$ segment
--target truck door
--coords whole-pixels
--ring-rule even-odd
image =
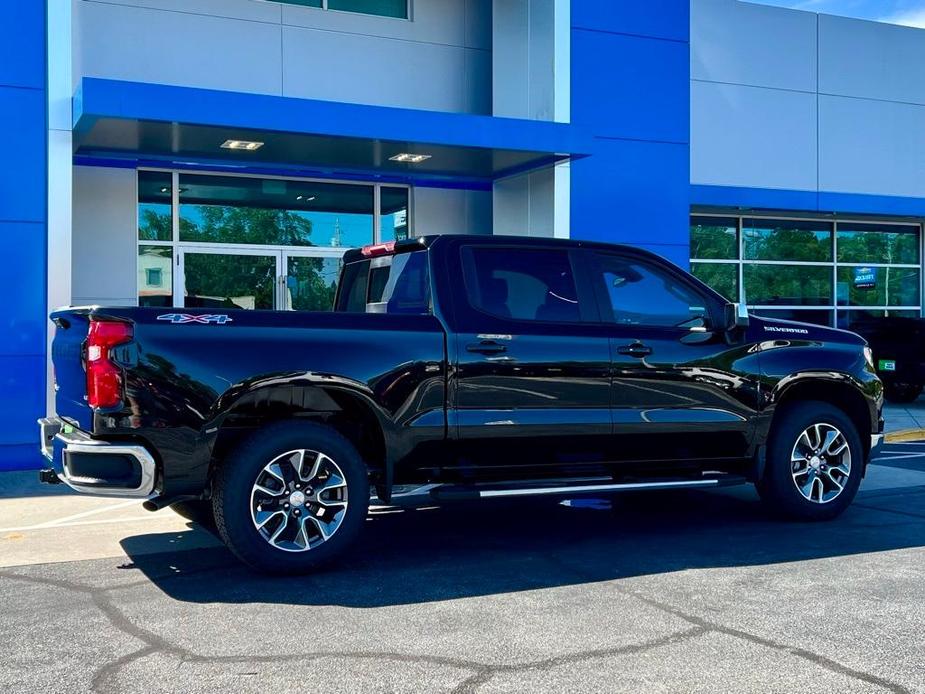
[[[450,350],[456,354],[455,377],[452,381],[449,423],[461,441],[462,463],[477,466],[552,466],[564,463],[581,464],[601,459],[602,445],[611,434],[610,403],[610,350],[608,330],[602,325],[592,287],[577,269],[575,251],[559,246],[466,243],[450,250],[450,263],[462,269],[463,285],[453,289],[457,327]]]
[[[609,327],[613,366],[612,406],[614,426],[615,458],[645,461],[738,458],[745,455],[750,441],[757,391],[755,357],[745,344],[729,344],[726,340],[721,302],[692,283],[681,271],[643,255],[595,251],[591,254],[591,274],[600,303],[602,316]]]

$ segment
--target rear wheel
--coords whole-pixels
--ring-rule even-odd
[[[828,403],[812,401],[796,404],[781,414],[781,420],[776,423],[768,446],[765,476],[757,485],[762,500],[775,514],[794,520],[808,521],[832,519],[841,514],[853,500],[858,490],[863,472],[864,461],[863,450],[857,428],[846,414]]]
[[[228,457],[216,474],[213,493],[213,508],[219,533],[226,544],[240,559],[259,571],[289,574],[303,573],[344,554],[358,534],[366,517],[369,503],[369,485],[366,467],[356,450],[343,436],[328,427],[308,422],[287,421],[272,424],[258,431]]]
[[[909,403],[914,401],[921,395],[923,388],[921,385],[904,384],[884,384],[884,395],[887,400],[894,403]]]

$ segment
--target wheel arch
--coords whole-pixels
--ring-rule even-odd
[[[223,399],[222,406],[207,430],[210,434],[211,444],[209,479],[235,445],[260,428],[277,421],[296,420],[311,421],[331,427],[354,445],[374,477],[389,485],[391,478],[391,462],[388,455],[390,434],[388,420],[371,399],[358,390],[341,386],[306,383],[263,383]]]
[[[775,427],[789,407],[796,403],[810,401],[819,401],[827,403],[845,413],[856,427],[864,452],[865,460],[869,455],[871,444],[871,434],[875,432],[876,425],[875,420],[876,414],[872,412],[869,399],[860,385],[854,382],[849,375],[827,374],[803,374],[778,384],[771,397],[772,409],[766,440],[773,436]]]

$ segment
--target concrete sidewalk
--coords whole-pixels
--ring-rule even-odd
[[[900,404],[885,403],[883,413],[885,424],[885,431],[889,438],[895,438],[898,433],[903,439],[916,440],[925,440],[925,396],[912,403]]]

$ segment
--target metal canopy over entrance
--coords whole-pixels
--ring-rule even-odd
[[[590,152],[590,141],[578,127],[570,124],[362,105],[85,78],[74,99],[75,154],[100,158],[226,165],[340,175],[352,172],[412,180],[479,181],[483,183],[581,157]],[[262,143],[250,152],[221,147],[228,140]],[[424,155],[428,158],[418,162],[394,160],[400,154]]]

